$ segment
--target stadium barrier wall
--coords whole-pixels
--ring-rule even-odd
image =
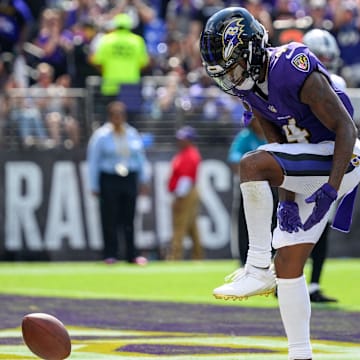
[[[101,259],[102,242],[97,201],[88,191],[86,166],[84,150],[62,151],[51,150],[40,152],[12,152],[0,154],[0,185],[3,190],[0,194],[0,260],[94,260]],[[225,160],[226,154],[225,149],[209,149],[202,149],[204,160],[200,168],[199,185],[202,205],[198,221],[203,245],[208,259],[228,258],[232,256],[230,248],[230,231],[233,179],[231,171]],[[170,196],[166,187],[170,162],[173,151],[162,151],[150,150],[149,155],[149,169],[152,175],[151,194],[139,200],[136,221],[136,240],[139,247],[151,257],[159,258],[170,242],[171,230]],[[360,235],[360,206],[357,200],[352,229],[349,235],[330,230],[330,257],[360,257],[359,239]],[[188,239],[185,243],[185,257],[190,244]]]

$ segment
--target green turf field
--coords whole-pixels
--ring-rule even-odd
[[[100,262],[96,262],[6,263],[0,263],[0,293],[43,296],[55,296],[79,298],[98,298],[147,300],[221,304],[227,303],[212,298],[211,293],[213,288],[221,284],[225,276],[237,268],[237,262],[228,260],[193,262],[188,261],[178,262],[166,262],[160,261],[150,262],[148,266],[142,267],[120,263],[113,265],[106,265]],[[360,289],[358,285],[360,275],[360,259],[328,259],[323,270],[322,285],[324,292],[339,299],[339,303],[334,306],[339,309],[360,311]],[[278,302],[270,297],[266,299],[256,297],[243,302],[247,306],[276,307]]]
[[[20,326],[22,315],[31,312],[48,312],[63,320],[72,337],[73,349],[70,359],[97,360],[137,359],[196,360],[205,359],[286,360],[286,342],[277,308],[276,297],[254,297],[244,301],[217,301],[211,296],[212,289],[222,283],[224,276],[236,269],[239,264],[232,260],[208,261],[198,262],[187,261],[177,262],[153,261],[145,267],[123,263],[108,266],[100,262],[62,262],[0,263],[0,300],[2,307],[0,314],[0,360],[36,359],[22,342]],[[360,259],[328,259],[323,272],[322,287],[325,293],[338,299],[338,303],[330,305],[313,305],[314,360],[355,360],[360,352],[360,335],[359,328],[360,312],[359,289]]]

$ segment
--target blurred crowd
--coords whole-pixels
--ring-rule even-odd
[[[125,13],[131,18],[131,31],[144,39],[149,57],[148,63],[142,70],[142,76],[168,79],[157,86],[148,83],[143,86],[144,111],[154,118],[165,112],[172,112],[175,106],[196,114],[201,113],[200,120],[220,121],[225,115],[235,121],[241,121],[243,108],[235,100],[220,94],[210,79],[204,74],[198,48],[198,41],[201,30],[209,17],[218,10],[226,6],[245,6],[269,31],[270,42],[273,46],[292,41],[301,41],[304,33],[312,28],[322,28],[331,32],[335,37],[341,51],[341,61],[338,65],[338,73],[344,77],[348,87],[355,88],[360,87],[360,0],[244,0],[240,1],[204,0],[0,0],[0,92],[2,99],[0,113],[1,122],[11,121],[15,123],[24,145],[31,146],[35,143],[45,147],[58,146],[66,136],[68,148],[79,143],[79,126],[74,104],[67,96],[61,97],[58,90],[74,88],[86,88],[89,77],[102,75],[101,70],[93,61],[102,38],[116,28],[114,20],[117,15]],[[13,102],[13,89],[37,89],[37,95],[17,98]],[[39,89],[46,89],[46,98],[40,93]],[[157,101],[145,101],[155,97]]]

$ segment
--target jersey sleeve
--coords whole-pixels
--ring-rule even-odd
[[[300,93],[305,82],[313,71],[319,71],[328,77],[330,76],[315,56],[305,45],[298,43],[291,43],[286,46],[282,47],[278,56],[273,65],[273,72],[272,76],[278,77],[276,82],[279,91],[285,95],[294,99],[299,100],[300,98]]]

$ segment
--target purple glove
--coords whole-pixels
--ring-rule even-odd
[[[252,120],[254,115],[253,115],[252,111],[246,110],[245,109],[243,116],[243,120],[245,128],[246,127],[250,124]]]
[[[282,201],[284,202],[279,202],[277,210],[277,217],[280,229],[290,233],[299,231],[299,228],[302,228],[302,223],[299,214],[299,209],[297,203],[290,201]]]
[[[315,203],[312,214],[308,218],[304,223],[303,228],[305,231],[308,230],[321,221],[322,219],[329,209],[331,205],[336,199],[338,195],[336,191],[330,184],[326,183],[321,186],[318,190],[309,197],[305,199],[306,203],[310,203],[314,202]]]

